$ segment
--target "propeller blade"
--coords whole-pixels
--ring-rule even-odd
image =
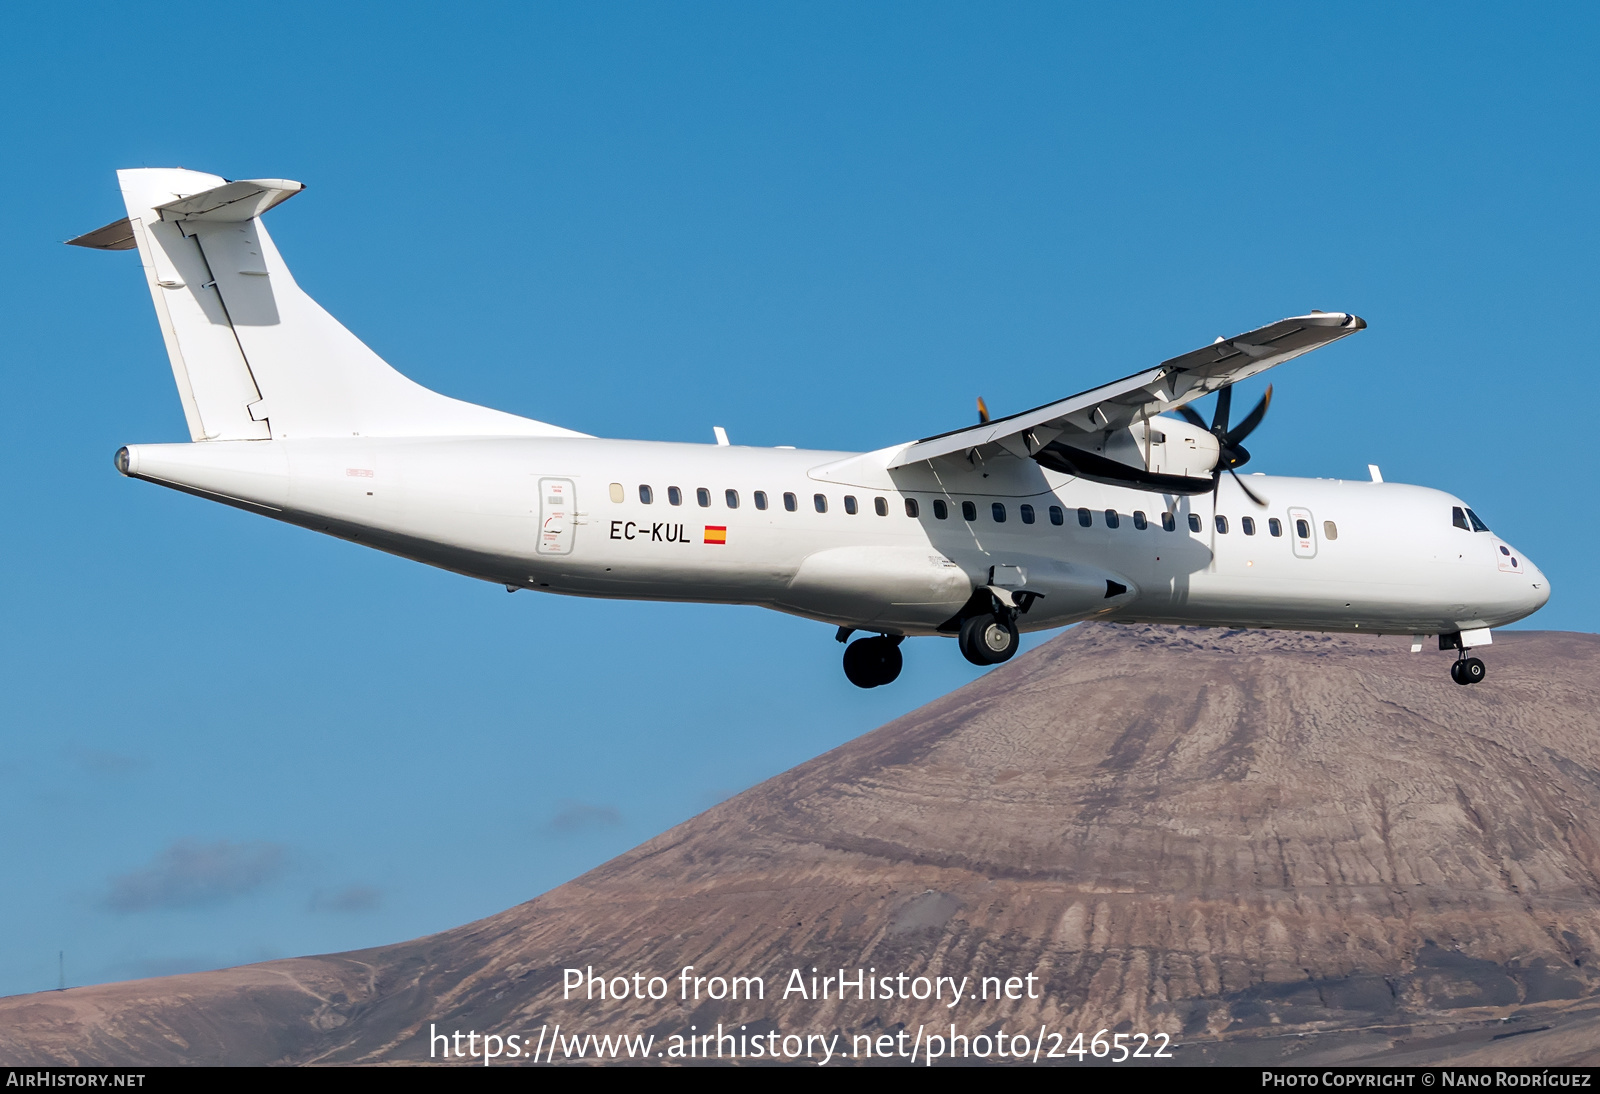
[[[983,398],[980,395],[977,399],[977,407],[980,424],[987,424],[990,420],[990,414]]]
[[[1270,405],[1273,389],[1269,384],[1264,396],[1253,410],[1242,420],[1238,426],[1228,431],[1225,440],[1230,445],[1236,445],[1248,436],[1262,421]]]
[[[1184,405],[1177,408],[1178,413],[1187,421],[1192,425],[1204,430],[1208,428],[1205,423],[1203,418],[1188,405]]]
[[[1220,484],[1222,472],[1220,467],[1213,472],[1213,502],[1208,523],[1209,548],[1211,557],[1209,567],[1210,572],[1215,572],[1216,562],[1216,530]]]
[[[1216,432],[1219,428],[1225,433],[1227,429],[1227,425],[1231,408],[1232,384],[1222,387],[1218,393],[1216,406],[1211,427],[1211,431]]]
[[[1266,508],[1269,503],[1260,497],[1245,484],[1238,474],[1229,468],[1228,473],[1233,476],[1236,482],[1241,489],[1252,502],[1259,507]]]

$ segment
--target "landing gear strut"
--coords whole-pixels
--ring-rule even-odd
[[[1458,658],[1451,666],[1450,675],[1457,684],[1464,685],[1474,684],[1484,680],[1486,673],[1486,667],[1480,658],[1466,656],[1466,650],[1461,650]]]
[[[902,671],[903,659],[899,647],[903,636],[880,635],[856,640],[847,646],[843,658],[844,671],[850,682],[861,688],[871,688],[888,684],[894,681]]]

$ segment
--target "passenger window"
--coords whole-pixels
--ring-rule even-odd
[[[647,505],[653,503],[653,491],[650,486],[641,484],[638,489],[638,493],[640,502]]]
[[[1083,527],[1087,528],[1092,526],[1092,514],[1090,510],[1086,508],[1077,509],[1078,523]]]
[[[1335,522],[1331,521],[1324,521],[1324,528],[1325,538],[1330,541],[1338,539],[1338,531]]]
[[[1176,527],[1176,520],[1174,514],[1169,511],[1164,511],[1161,515],[1162,526],[1164,530],[1170,532],[1175,531]]]
[[[725,502],[727,507],[731,509],[738,509],[740,501],[738,492],[732,489],[725,490]]]
[[[1032,525],[1035,521],[1035,512],[1032,504],[1021,504],[1019,507],[1020,518],[1024,524]]]
[[[1471,531],[1471,527],[1467,521],[1465,513],[1462,507],[1456,506],[1452,508],[1452,525],[1458,529]]]
[[[882,516],[886,516],[888,511],[888,507],[886,499],[882,497],[876,497],[874,500],[874,509],[877,515]]]
[[[947,519],[948,515],[948,507],[946,502],[942,499],[934,499],[932,503],[932,507],[935,518],[942,520]]]
[[[1302,540],[1311,540],[1311,529],[1308,521],[1304,519],[1296,519],[1295,524],[1297,535]]]
[[[784,507],[786,511],[791,512],[797,511],[797,498],[795,494],[791,492],[784,492],[783,497]]]
[[[1473,531],[1478,532],[1486,532],[1490,531],[1489,527],[1482,521],[1472,509],[1468,508],[1466,514],[1472,526]]]
[[[919,517],[919,506],[916,498],[907,497],[905,500],[905,511],[907,516],[911,518],[915,518]]]
[[[623,502],[625,495],[623,486],[619,483],[611,483],[609,486],[609,492],[610,500],[614,503],[619,503]]]
[[[819,514],[826,513],[828,509],[827,499],[825,495],[819,493],[814,496],[814,505],[815,509]]]
[[[709,507],[711,503],[709,489],[703,488],[697,488],[696,494],[697,500],[700,507]]]
[[[767,494],[763,491],[754,491],[753,498],[756,509],[765,511],[768,507],[768,499]]]
[[[976,522],[976,506],[974,502],[968,501],[964,501],[961,503],[963,519],[969,522]]]
[[[845,512],[849,515],[856,515],[858,511],[857,499],[853,496],[848,495],[843,498]]]
[[[1191,513],[1188,516],[1188,525],[1192,533],[1199,533],[1202,529],[1201,518],[1197,514]]]
[[[1052,505],[1049,508],[1050,521],[1052,525],[1059,526],[1064,525],[1064,512],[1060,506]]]
[[[677,506],[682,504],[683,498],[681,490],[675,486],[670,486],[667,492],[669,504]]]
[[[1268,530],[1273,537],[1281,537],[1283,533],[1282,522],[1277,518],[1269,518],[1268,523]]]
[[[1256,534],[1256,524],[1253,518],[1248,516],[1241,518],[1241,529],[1243,533],[1248,536],[1252,536]]]
[[[1142,511],[1135,511],[1133,515],[1133,523],[1136,530],[1143,530],[1147,529],[1148,525],[1146,514]]]
[[[1228,533],[1228,520],[1226,516],[1222,515],[1216,515],[1214,519],[1217,532],[1223,534]]]
[[[991,509],[993,520],[997,523],[1004,523],[1007,518],[1006,509],[1003,503],[996,502],[991,504]]]
[[[1104,514],[1107,527],[1113,529],[1118,528],[1120,524],[1120,517],[1116,510],[1112,509],[1107,509]]]

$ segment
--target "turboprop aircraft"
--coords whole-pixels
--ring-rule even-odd
[[[848,679],[868,688],[897,678],[906,636],[952,636],[972,663],[999,664],[1015,654],[1019,633],[1093,620],[1410,635],[1459,651],[1450,673],[1462,685],[1484,679],[1484,663],[1468,651],[1491,643],[1491,630],[1534,613],[1550,596],[1546,577],[1459,498],[1425,487],[1385,483],[1374,466],[1370,482],[1238,475],[1251,456],[1242,443],[1264,418],[1272,393],[1233,425],[1230,385],[1365,328],[1355,314],[1313,311],[1204,346],[1086,392],[1013,415],[978,424],[864,453],[733,446],[719,426],[710,445],[604,439],[436,394],[399,374],[299,289],[260,219],[304,186],[278,178],[236,181],[179,168],[119,171],[127,217],[68,242],[100,250],[138,250],[188,425],[191,443],[127,445],[114,455],[120,473],[507,587],[590,597],[753,604],[836,625]],[[1215,393],[1210,423],[1189,404]]]

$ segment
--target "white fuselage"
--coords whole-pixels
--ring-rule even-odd
[[[1435,635],[1503,625],[1533,613],[1549,598],[1548,582],[1529,560],[1493,534],[1453,527],[1452,508],[1465,503],[1440,491],[1401,484],[1252,476],[1246,481],[1269,504],[1259,508],[1225,475],[1218,493],[1183,497],[1087,482],[1008,455],[975,464],[958,457],[887,471],[885,455],[560,437],[231,440],[131,447],[118,460],[124,472],[487,581],[578,596],[753,604],[857,629],[901,635],[950,633],[949,623],[983,585],[1040,593],[1018,623],[1024,631],[1055,627],[1094,616],[1129,621]]]

